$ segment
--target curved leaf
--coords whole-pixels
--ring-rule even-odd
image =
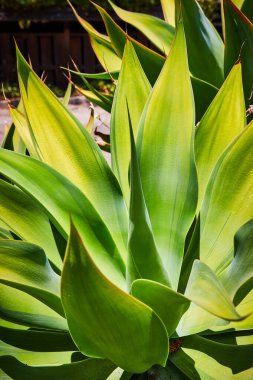
[[[212,84],[217,87],[220,87],[224,79],[223,67],[224,65],[224,45],[222,40],[218,33],[206,16],[196,0],[188,0],[186,1],[181,1],[181,6],[182,16],[185,32],[189,62],[189,67],[193,76]]]
[[[31,351],[40,352],[42,356],[42,352],[51,352],[74,351],[78,351],[73,341],[68,333],[63,332],[35,330],[30,329],[28,330],[13,329],[0,326],[0,330],[1,340],[5,343],[21,349]]]
[[[60,277],[52,270],[43,250],[37,246],[27,243],[11,240],[4,241],[0,241],[0,282],[23,291],[44,303],[62,316],[64,316],[60,298]]]
[[[196,162],[198,175],[199,191],[198,201],[200,207],[202,202],[208,181],[215,165],[219,157],[228,145],[244,128],[246,124],[246,115],[242,82],[241,71],[241,63],[234,66],[226,80],[205,114],[201,120],[196,132],[195,143]]]
[[[138,137],[138,150],[140,157],[140,170],[144,194],[156,242],[165,267],[169,274],[169,278],[173,288],[177,287],[183,254],[185,238],[194,218],[197,196],[197,182],[193,148],[194,128],[194,110],[193,97],[189,74],[184,33],[182,24],[180,24],[177,33],[175,43],[172,48],[162,71],[147,103],[141,119]],[[182,113],[182,103],[185,107]]]
[[[9,227],[13,232],[24,240],[31,242],[43,248],[47,255],[48,259],[52,261],[58,268],[62,268],[62,262],[55,243],[48,218],[44,212],[34,200],[16,187],[11,185],[4,181],[0,180],[0,217]]]
[[[27,366],[11,356],[7,356],[0,358],[0,367],[5,374],[16,380],[49,380],[53,379],[70,380],[106,380],[108,376],[115,369],[115,365],[108,360],[100,359],[88,359],[78,362],[65,364],[58,366]]]
[[[242,318],[235,309],[235,308],[226,290],[222,284],[219,280],[207,265],[198,260],[195,260],[192,269],[185,292],[185,296],[202,308],[216,316],[228,320],[238,320],[242,319]]]
[[[186,311],[190,304],[190,300],[181,294],[176,292],[170,288],[154,281],[140,279],[133,282],[131,289],[131,294],[138,299],[152,308],[162,320],[167,330],[169,337],[173,334],[182,316]]]
[[[231,0],[223,0],[225,24],[225,74],[227,75],[232,67],[239,58],[242,63],[242,72],[244,89],[245,99],[246,106],[251,105],[253,84],[253,62],[252,58],[253,54],[253,25],[250,21],[235,5]]]
[[[30,327],[33,327],[45,329],[60,330],[68,331],[68,328],[66,320],[58,315],[58,314],[39,301],[33,297],[27,294],[22,291],[0,283],[0,317],[3,319],[13,323]]]
[[[168,338],[164,327],[161,321],[151,309],[118,288],[106,279],[94,264],[79,237],[73,225],[72,225],[70,237],[62,275],[62,300],[71,334],[81,352],[90,356],[105,357],[111,360],[118,366],[129,372],[136,373],[144,372],[154,364],[165,365],[168,353]],[[78,293],[78,297],[72,296]]]
[[[126,257],[127,231],[127,214],[121,191],[117,181],[95,141],[80,123],[55,96],[32,70],[18,50],[17,52],[19,77],[22,97],[26,113],[34,135],[42,160],[70,179],[74,184],[80,188],[99,213],[110,230],[113,238],[119,249],[121,255]],[[101,192],[97,190],[101,188]]]
[[[252,191],[253,181],[253,158],[252,154],[253,134],[253,121],[228,148],[220,158],[211,176],[203,203],[200,214],[200,259],[219,275],[230,263],[233,257],[233,243],[234,235],[241,226],[253,217]]]
[[[69,3],[77,20],[86,31],[89,35],[92,47],[99,61],[102,66],[106,71],[110,71],[119,70],[121,66],[121,60],[116,54],[108,36],[106,36],[100,33],[89,23],[86,20],[79,16],[74,7]]]
[[[227,344],[223,344],[211,341],[202,337],[196,336],[184,338],[182,346],[178,352],[171,356],[172,362],[187,375],[192,379],[198,379],[192,376],[193,371],[192,367],[194,366],[199,375],[199,379],[214,379],[221,378],[225,380],[238,379],[251,379],[248,376],[253,374],[252,367],[252,363],[253,345],[236,346]],[[238,373],[238,377],[234,376]]]
[[[66,238],[69,230],[69,218],[70,214],[77,225],[80,233],[86,245],[94,254],[93,258],[98,266],[111,280],[116,282],[121,287],[125,288],[125,266],[120,256],[113,240],[102,219],[82,192],[63,176],[59,173],[43,163],[34,159],[13,153],[2,149],[0,152],[0,172],[9,178],[41,204],[62,235]]]
[[[174,38],[175,30],[173,26],[164,21],[157,17],[148,14],[138,13],[127,11],[119,7],[109,0],[109,2],[117,15],[124,21],[132,25],[142,33],[163,53],[167,55],[168,54]]]
[[[228,291],[231,297],[234,297],[237,291],[248,281],[253,278],[253,221],[251,220],[242,227],[238,231],[235,236],[235,257],[231,263],[221,275],[221,279],[224,285]],[[253,289],[253,283],[252,286]]]
[[[114,21],[104,9],[97,4],[93,3],[98,10],[102,17],[106,27],[108,35],[115,50],[118,56],[122,58],[126,41],[128,39],[132,42],[138,57],[147,77],[152,85],[154,84],[163,66],[165,60],[163,56],[157,53],[143,45],[127,35]]]

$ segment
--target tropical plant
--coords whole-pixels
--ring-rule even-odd
[[[253,172],[253,121],[247,125],[245,108],[249,106],[252,86],[252,24],[230,0],[224,0],[224,26],[226,31],[225,72],[224,78],[224,47],[222,41],[194,0],[183,1],[177,0],[175,27],[153,18],[126,13],[114,6],[116,12],[133,23],[139,20],[142,29],[168,57],[152,51],[125,34],[102,8],[97,6],[106,24],[108,36],[101,35],[83,19],[78,19],[90,34],[94,49],[108,72],[97,77],[112,76],[117,83],[113,100],[90,87],[87,95],[109,111],[112,101],[111,134],[112,169],[91,135],[91,123],[86,130],[66,107],[69,91],[62,102],[48,89],[17,50],[18,74],[22,99],[18,109],[10,108],[13,123],[0,151],[0,187],[1,227],[0,254],[1,310],[1,378],[22,380],[37,379],[96,380],[111,379],[253,379],[253,204],[252,200]],[[163,2],[165,15],[171,15],[169,2]]]

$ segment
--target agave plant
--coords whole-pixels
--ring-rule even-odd
[[[253,375],[253,154],[253,121],[247,125],[246,110],[250,103],[249,91],[252,86],[252,24],[230,0],[224,0],[224,27],[226,31],[225,72],[224,78],[224,47],[222,41],[194,0],[176,2],[176,15],[174,25],[149,16],[130,14],[114,6],[118,14],[139,26],[165,53],[167,58],[147,48],[125,34],[102,8],[98,7],[106,24],[109,37],[100,34],[84,20],[77,16],[90,34],[94,49],[109,72],[97,76],[112,76],[117,82],[113,100],[90,88],[84,92],[90,99],[109,109],[112,101],[111,130],[112,166],[108,164],[90,133],[67,109],[68,92],[63,103],[58,100],[31,68],[17,48],[18,74],[22,98],[18,109],[9,108],[14,122],[0,150],[0,187],[1,227],[0,232],[1,334],[0,379],[39,379],[103,380],[152,379],[252,379]],[[162,2],[166,19],[171,16],[170,2]]]

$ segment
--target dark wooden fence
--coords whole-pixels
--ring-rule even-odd
[[[34,13],[30,15],[25,14],[5,13],[0,13],[0,82],[17,83],[15,51],[14,38],[22,52],[26,58],[30,57],[34,69],[40,76],[44,70],[46,72],[49,83],[62,87],[66,87],[66,80],[59,66],[67,66],[70,61],[71,56],[82,72],[96,72],[101,70],[100,65],[95,56],[91,47],[88,35],[80,25],[75,20],[70,11],[64,11],[54,10],[44,14]],[[93,16],[86,15],[91,23],[100,31],[103,31],[103,25],[100,20]],[[23,29],[20,28],[19,23],[28,18],[31,20],[30,26]],[[137,38],[147,44],[147,40],[136,31],[134,35],[139,34]]]

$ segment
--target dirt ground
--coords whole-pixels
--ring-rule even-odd
[[[82,123],[85,126],[89,120],[90,112],[89,108],[90,104],[83,96],[74,97],[70,99],[69,108]],[[109,133],[110,114],[98,107],[95,107],[95,127],[101,132],[107,134]],[[11,118],[9,114],[8,106],[6,101],[0,101],[0,143],[2,142],[4,135],[5,129],[11,125]]]

